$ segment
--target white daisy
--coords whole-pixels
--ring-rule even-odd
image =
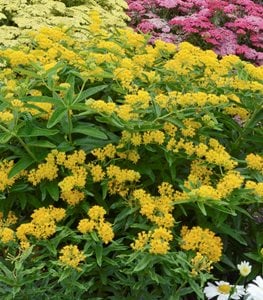
[[[255,284],[252,283],[248,284],[248,286],[246,290],[247,292],[248,297],[247,300],[262,300],[263,298],[263,278],[261,276],[257,276],[255,280],[254,278],[253,282],[255,282]]]
[[[231,296],[230,295],[233,285],[231,285],[227,282],[223,281],[215,281],[216,285],[213,284],[209,282],[207,287],[205,287],[204,292],[208,300],[213,298],[217,296],[217,300],[223,300],[234,299],[238,300],[239,298],[245,294],[245,290],[243,286],[235,286],[235,290]]]
[[[248,263],[250,262],[244,261],[242,262],[241,263],[237,265],[237,267],[240,273],[240,275],[245,277],[251,272],[251,268],[252,268],[250,264]]]

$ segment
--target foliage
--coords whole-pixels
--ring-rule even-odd
[[[251,278],[260,272],[263,260],[262,219],[256,217],[262,203],[263,158],[262,153],[262,112],[263,68],[254,66],[234,56],[226,56],[220,59],[210,50],[204,51],[185,42],[178,46],[160,41],[148,46],[148,38],[127,29],[117,29],[111,33],[100,26],[98,14],[93,12],[90,17],[93,21],[87,29],[85,40],[74,38],[74,33],[64,28],[42,28],[39,32],[31,34],[32,41],[27,47],[9,48],[1,51],[0,92],[0,192],[1,228],[0,295],[6,299],[73,299],[173,299],[204,299],[203,289],[207,281],[217,277],[228,279],[238,277],[235,265],[243,259],[249,259],[253,267]]]
[[[124,11],[127,6],[126,1],[122,0],[72,0],[21,0],[16,0],[12,1],[0,0],[0,46],[6,46],[8,47],[18,45],[18,43],[25,43],[30,42],[26,37],[27,32],[38,29],[44,26],[63,26],[65,25],[74,27],[76,36],[80,38],[85,38],[85,28],[90,22],[87,14],[92,10],[97,10],[103,17],[103,21],[106,27],[124,26],[128,18]]]
[[[212,1],[208,0],[193,0],[189,1],[171,0],[128,0],[129,7],[128,14],[131,18],[130,25],[137,30],[152,34],[152,40],[161,39],[165,41],[176,43],[183,41],[188,41],[205,49],[212,49],[221,56],[230,54],[234,54],[258,64],[262,64],[263,60],[262,47],[263,24],[262,19],[263,9],[261,4],[251,0]]]

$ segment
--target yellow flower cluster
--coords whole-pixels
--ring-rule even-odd
[[[107,244],[112,241],[114,237],[114,233],[112,229],[112,225],[109,222],[105,221],[104,214],[105,216],[106,212],[104,208],[100,206],[96,205],[92,207],[91,207],[88,212],[89,219],[81,219],[78,225],[78,230],[83,234],[85,234],[91,232],[95,229],[98,233],[98,234],[104,243]]]
[[[203,229],[197,225],[190,230],[187,226],[183,226],[181,232],[181,248],[186,251],[191,250],[195,251],[195,252],[207,257],[208,260],[212,262],[218,262],[222,254],[223,245],[220,237],[215,236],[214,232],[213,232],[208,229]]]
[[[116,104],[112,102],[106,102],[102,100],[95,100],[89,99],[86,101],[86,105],[92,109],[98,112],[107,114],[111,115],[112,114],[116,111]]]
[[[134,146],[137,146],[151,144],[157,144],[162,145],[165,141],[165,135],[164,131],[152,129],[154,130],[149,130],[142,133],[138,132],[135,132],[131,133],[127,131],[122,131],[122,138],[120,142],[121,143],[125,144],[130,143]]]
[[[168,229],[163,227],[159,227],[152,230],[147,233],[145,231],[138,233],[138,236],[136,240],[131,245],[132,249],[136,251],[142,251],[145,249],[149,248],[149,253],[153,254],[157,254],[164,255],[170,250],[170,247],[169,242],[172,241],[173,237],[171,230]]]
[[[11,122],[14,118],[13,112],[12,114],[11,112],[7,110],[5,111],[1,111],[0,114],[0,122],[4,123],[8,123]]]
[[[39,165],[37,169],[33,169],[29,172],[28,177],[28,181],[35,185],[36,185],[45,179],[51,181],[57,178],[59,174],[59,166],[63,166],[69,170],[71,174],[63,178],[58,184],[61,190],[61,198],[69,204],[74,206],[84,199],[85,195],[80,189],[84,188],[86,181],[87,173],[86,168],[84,164],[86,156],[84,150],[76,151],[72,154],[67,155],[63,152],[60,152],[56,150],[52,150],[46,157],[46,162]]]
[[[43,180],[46,179],[50,181],[51,181],[58,177],[58,168],[56,164],[55,152],[53,151],[49,153],[45,160],[46,160],[46,162],[38,165],[37,169],[33,169],[29,171],[27,179],[31,183],[35,186]]]
[[[109,193],[112,194],[117,194],[121,196],[122,197],[126,197],[129,191],[129,185],[135,182],[138,182],[140,178],[140,173],[133,170],[127,169],[121,169],[120,167],[113,165],[111,165],[106,168],[106,172],[108,179],[108,185]]]
[[[253,181],[249,181],[251,180],[247,181],[246,180],[245,188],[248,189],[252,189],[254,194],[256,194],[259,198],[260,196],[261,201],[263,201],[263,183],[261,182],[257,183]]]
[[[173,195],[174,191],[172,187],[169,183],[164,182],[159,186],[159,190],[160,196],[158,197],[154,197],[147,193],[142,189],[138,189],[133,192],[134,198],[138,200],[141,208],[140,213],[148,218],[152,222],[161,227],[170,228],[173,226],[175,221],[172,214],[173,206]]]
[[[215,106],[228,103],[229,102],[228,98],[224,95],[220,95],[218,96],[214,94],[210,94],[202,92],[190,93],[185,93],[185,94],[175,91],[173,91],[168,93],[169,99],[169,103],[171,107],[172,108],[169,110],[173,110],[175,106],[185,107],[190,106],[194,106],[203,107],[208,105]]]
[[[13,225],[17,222],[17,218],[13,212],[11,210],[5,218],[2,212],[0,212],[0,241],[5,244],[11,241],[14,241],[15,239],[15,231],[10,228],[8,228],[8,226]]]
[[[183,120],[183,123],[185,127],[181,129],[181,132],[184,137],[194,137],[196,134],[196,130],[198,130],[201,126],[201,124],[200,123],[195,121],[191,118],[192,119],[187,118]]]
[[[98,182],[102,181],[105,176],[105,172],[104,172],[102,167],[100,165],[93,163],[89,163],[87,166],[89,170],[89,171],[91,174],[93,181],[94,182]]]
[[[107,159],[107,158],[112,159],[115,157],[116,153],[116,148],[113,144],[109,144],[102,148],[97,148],[91,151],[92,155],[94,155],[98,160],[103,161]]]
[[[211,148],[206,152],[205,157],[206,161],[212,164],[214,164],[223,167],[227,170],[231,170],[235,167],[237,166],[237,162],[236,162],[232,160],[230,155],[226,152],[225,148],[215,139],[210,139],[209,141],[209,145]]]
[[[74,205],[78,204],[80,201],[84,200],[85,196],[84,192],[80,190],[85,187],[87,175],[87,171],[84,164],[86,156],[85,152],[83,150],[79,150],[70,155],[65,156],[62,154],[57,157],[57,163],[62,165],[70,171],[71,175],[66,176],[63,180],[57,183],[61,190],[61,198],[69,204]]]
[[[231,105],[233,106],[229,106],[225,108],[224,107],[224,111],[228,114],[234,117],[240,118],[240,121],[242,125],[245,121],[246,122],[250,115],[249,111],[244,108],[235,106],[236,105]]]
[[[189,197],[189,199],[201,197],[201,198],[217,200],[224,199],[228,196],[236,189],[240,188],[245,180],[238,171],[228,171],[218,182],[214,188],[211,184],[211,177],[213,174],[212,169],[208,167],[200,160],[194,160],[191,165],[191,170],[187,181],[184,182],[184,186],[190,191],[189,193],[183,192],[180,196],[185,195],[186,199]],[[182,200],[178,197],[177,200]],[[181,194],[176,194],[179,196]]]
[[[124,151],[120,151],[120,152],[118,151],[117,153],[118,157],[122,158],[120,159],[125,159],[130,161],[134,163],[135,164],[137,163],[140,158],[140,156],[136,150],[128,150]]]
[[[67,266],[71,267],[79,271],[81,270],[79,267],[79,265],[81,261],[85,261],[86,256],[83,251],[80,251],[76,245],[65,245],[60,251],[59,261],[64,265]]]
[[[244,181],[244,178],[239,172],[235,171],[230,171],[225,174],[225,175],[218,183],[216,187],[217,190],[220,196],[220,198],[225,198],[229,195],[230,195],[233,190],[239,188],[240,188]]]
[[[130,105],[135,109],[146,109],[149,107],[151,98],[148,92],[140,89],[136,95],[133,95],[129,94],[124,97],[124,103]]]
[[[13,160],[7,161],[8,160],[4,160],[0,162],[0,191],[2,191],[2,192],[7,188],[12,186],[19,177],[21,175],[17,174],[16,176],[14,176],[11,178],[8,177],[10,172],[14,165],[14,161]]]
[[[169,251],[170,247],[169,242],[174,238],[170,229],[173,226],[175,221],[172,214],[173,206],[173,197],[174,191],[172,185],[164,181],[158,188],[160,196],[156,197],[151,196],[142,189],[135,190],[133,193],[134,198],[139,201],[140,207],[141,205],[140,213],[148,218],[151,222],[155,223],[158,227],[153,230],[151,230],[147,233],[143,231],[139,233],[137,239],[130,245],[134,250],[139,251],[149,248],[149,253],[156,254],[165,254]]]
[[[16,235],[19,240],[22,247],[25,248],[29,247],[29,241],[27,236],[30,235],[38,239],[47,239],[53,235],[56,231],[56,223],[62,220],[65,216],[65,210],[62,208],[55,208],[54,206],[50,205],[48,208],[42,207],[38,209],[34,210],[33,214],[31,215],[32,221],[28,223],[21,224],[16,230]]]
[[[251,169],[259,171],[262,175],[263,173],[263,157],[262,155],[250,153],[246,157],[247,166]]]
[[[184,182],[184,186],[188,189],[190,190],[196,186],[201,185],[199,184],[206,185],[210,185],[211,181],[211,175],[212,177],[213,172],[210,167],[201,160],[197,159],[198,160],[194,160],[191,164],[190,173],[188,176],[188,177],[187,181]]]
[[[165,138],[165,134],[162,131],[158,130],[150,130],[152,131],[148,131],[144,132],[142,136],[143,144],[147,145],[148,144],[155,143],[160,145],[164,143]]]

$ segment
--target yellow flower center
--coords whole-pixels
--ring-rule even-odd
[[[219,285],[217,289],[218,289],[218,291],[222,294],[229,294],[231,290],[231,286],[228,284],[223,284]]]

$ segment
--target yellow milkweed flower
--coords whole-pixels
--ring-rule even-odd
[[[138,189],[133,192],[134,198],[138,200],[141,207],[140,209],[140,213],[148,218],[152,222],[158,225],[159,227],[170,228],[173,226],[175,221],[172,214],[173,206],[173,194],[174,192],[172,186],[169,184],[164,182],[158,187],[160,195],[159,197],[153,197],[142,189]]]
[[[38,239],[46,239],[52,236],[56,231],[56,223],[62,220],[65,216],[65,210],[62,208],[56,208],[51,205],[47,208],[43,207],[35,210],[31,215],[32,221],[28,223],[21,224],[16,230],[16,234],[17,238],[21,241],[27,242],[28,240],[27,235],[31,235]]]
[[[110,165],[110,166],[106,168],[106,173],[108,177],[109,181],[108,182],[109,193],[113,195],[114,194],[118,194],[123,197],[124,197],[128,194],[129,190],[129,186],[131,183],[139,181],[140,177],[140,173],[137,172],[133,170],[126,169],[122,169],[119,167],[114,165]]]
[[[162,131],[158,130],[151,130],[153,131],[148,131],[144,132],[142,137],[143,141],[143,144],[147,145],[148,144],[152,143],[156,143],[160,145],[164,143],[165,138],[165,134]]]
[[[169,242],[172,241],[173,237],[171,230],[161,227],[159,227],[151,231],[151,235],[150,242],[149,241],[150,248],[149,252],[153,254],[160,254],[164,255],[165,254],[169,251],[170,247]]]
[[[105,173],[100,165],[88,164],[89,170],[91,174],[93,181],[94,182],[98,182],[102,181],[105,176]]]
[[[97,148],[91,151],[91,153],[95,156],[100,160],[103,161],[107,158],[111,159],[115,157],[116,153],[116,146],[113,145],[113,144],[109,144],[102,148]]]
[[[15,240],[15,232],[11,229],[6,227],[4,228],[0,228],[0,239],[3,244],[4,242],[4,244]]]
[[[107,244],[114,239],[114,234],[111,223],[105,221],[104,216],[106,213],[105,209],[102,207],[97,205],[93,205],[89,210],[88,213],[89,219],[84,219],[80,220],[80,221],[77,228],[83,234],[91,232],[95,229],[98,233],[98,234],[104,243]]]
[[[0,191],[4,191],[7,188],[13,185],[19,176],[19,174],[10,178],[9,177],[9,173],[13,167],[14,166],[14,162],[12,159],[11,161],[3,160],[4,161],[0,162]]]
[[[218,183],[216,187],[216,189],[222,198],[224,198],[228,196],[233,190],[239,188],[243,184],[244,180],[244,179],[239,172],[235,171],[230,171],[226,173],[226,174]]]
[[[63,265],[71,267],[79,271],[82,270],[78,267],[81,261],[85,261],[86,256],[83,251],[80,251],[76,245],[65,245],[60,251],[59,261],[62,262]]]
[[[151,98],[149,93],[148,92],[143,90],[139,90],[137,93],[137,95],[129,95],[129,94],[124,97],[124,103],[130,105],[135,108],[138,108],[147,109],[149,106]]]
[[[100,237],[103,241],[106,245],[107,244],[111,241],[112,241],[114,237],[114,233],[112,229],[112,225],[108,222],[102,221],[104,222],[99,222],[99,224],[97,226],[97,230]]]
[[[246,157],[247,166],[251,169],[256,170],[263,174],[263,157],[262,155],[250,153]]]
[[[96,205],[95,205],[89,209],[88,214],[88,215],[91,219],[92,220],[97,222],[101,220],[102,219],[104,219],[104,216],[106,213],[105,209],[103,207]]]
[[[140,251],[144,249],[148,243],[149,239],[149,234],[144,231],[140,232],[139,231],[137,238],[131,245],[131,247],[133,250]]]
[[[219,200],[221,197],[221,195],[216,189],[209,185],[201,185],[199,188],[193,191],[194,193],[194,195],[204,198],[209,198],[215,200]]]
[[[34,185],[36,185],[42,181],[42,180],[46,179],[50,181],[51,181],[58,177],[58,171],[59,171],[55,161],[55,159],[52,154],[48,154],[48,155],[46,158],[46,162],[38,165],[37,169],[33,169],[29,171],[27,179],[28,179],[28,181]]]
[[[5,111],[0,112],[0,122],[5,123],[11,122],[14,118],[13,112],[12,114],[11,112],[7,110]]]
[[[167,253],[169,251],[170,247],[169,243],[173,238],[171,231],[163,227],[159,227],[152,230],[147,233],[145,231],[139,232],[136,240],[131,244],[131,248],[136,251],[141,251],[145,249],[147,246],[149,249],[149,253],[154,254],[158,254],[163,255]]]
[[[213,164],[224,167],[225,169],[230,170],[234,169],[234,168],[237,164],[238,163],[234,161],[229,154],[222,145],[220,145],[218,141],[214,139],[211,138],[209,141],[209,145],[211,146],[211,149],[208,150],[205,155],[206,161],[212,164]]]
[[[130,141],[132,145],[137,146],[141,145],[142,143],[142,137],[140,133],[139,132],[135,132],[134,134],[133,132],[130,138]]]
[[[96,224],[94,220],[85,219],[81,219],[79,223],[77,229],[83,234],[91,232],[96,228]]]
[[[206,228],[205,230],[198,226],[193,227],[193,228],[189,230],[187,226],[183,226],[181,232],[181,239],[182,237],[181,246],[182,250],[192,250],[198,252],[207,257],[209,261],[215,262],[219,261],[222,254],[223,245],[220,237],[215,236],[215,233]]]
[[[10,211],[9,212],[5,219],[4,216],[4,215],[1,211],[0,214],[0,227],[8,227],[8,226],[16,224],[18,218],[16,216],[14,212]]]

